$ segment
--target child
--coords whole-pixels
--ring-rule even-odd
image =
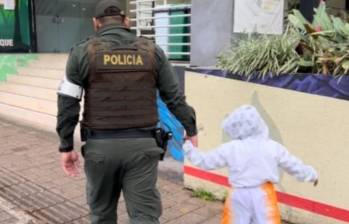
[[[316,187],[318,177],[316,171],[310,166],[304,165],[301,160],[291,155],[285,147],[269,138],[269,131],[267,126],[262,118],[254,107],[249,105],[245,105],[232,112],[222,123],[222,128],[233,140],[219,146],[215,149],[207,153],[203,153],[199,151],[187,140],[183,147],[186,156],[194,165],[208,170],[227,167],[229,171],[229,183],[233,187],[226,201],[222,223],[237,224],[280,224],[281,220],[278,208],[276,195],[273,184],[279,183],[279,167],[283,169],[291,175],[296,177],[300,181],[313,182]]]

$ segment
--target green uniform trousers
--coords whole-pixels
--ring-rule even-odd
[[[89,139],[83,147],[83,153],[85,158],[85,162],[84,166],[87,179],[87,201],[90,207],[92,224],[113,224],[117,223],[117,216],[116,211],[121,191],[123,192],[127,210],[131,224],[158,224],[162,209],[160,194],[156,188],[157,176],[157,171],[160,155],[164,151],[157,146],[153,138],[129,138],[127,139]]]

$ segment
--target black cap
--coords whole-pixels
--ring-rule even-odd
[[[96,2],[94,17],[98,18],[99,17],[112,16],[121,15],[125,15],[126,6],[125,4],[126,0],[97,0],[97,4]]]

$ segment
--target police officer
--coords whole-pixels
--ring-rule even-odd
[[[99,0],[96,5],[93,22],[96,34],[73,47],[67,63],[65,79],[62,83],[58,92],[58,104],[57,131],[60,138],[61,165],[65,173],[70,176],[78,176],[79,155],[73,149],[73,138],[74,130],[79,120],[80,102],[84,91],[84,101],[83,118],[81,122],[82,140],[86,142],[82,149],[85,160],[84,167],[87,179],[87,199],[91,212],[91,223],[96,224],[115,224],[117,218],[116,211],[118,200],[122,190],[131,223],[148,224],[158,223],[162,210],[160,196],[156,188],[158,162],[163,149],[158,147],[153,135],[153,131],[157,124],[158,118],[156,101],[157,91],[170,110],[184,126],[186,131],[186,138],[197,146],[197,132],[195,114],[194,110],[186,103],[185,98],[180,92],[176,75],[162,50],[150,40],[136,37],[129,29],[129,18],[124,14],[126,1],[116,0]]]

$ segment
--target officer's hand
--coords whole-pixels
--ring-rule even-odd
[[[197,135],[193,136],[187,136],[186,135],[185,140],[189,140],[193,145],[194,147],[198,147],[198,139]]]
[[[61,153],[61,164],[63,171],[64,169],[65,174],[71,177],[77,177],[79,174],[79,170],[80,166],[79,157],[78,153],[74,151],[70,152]]]

